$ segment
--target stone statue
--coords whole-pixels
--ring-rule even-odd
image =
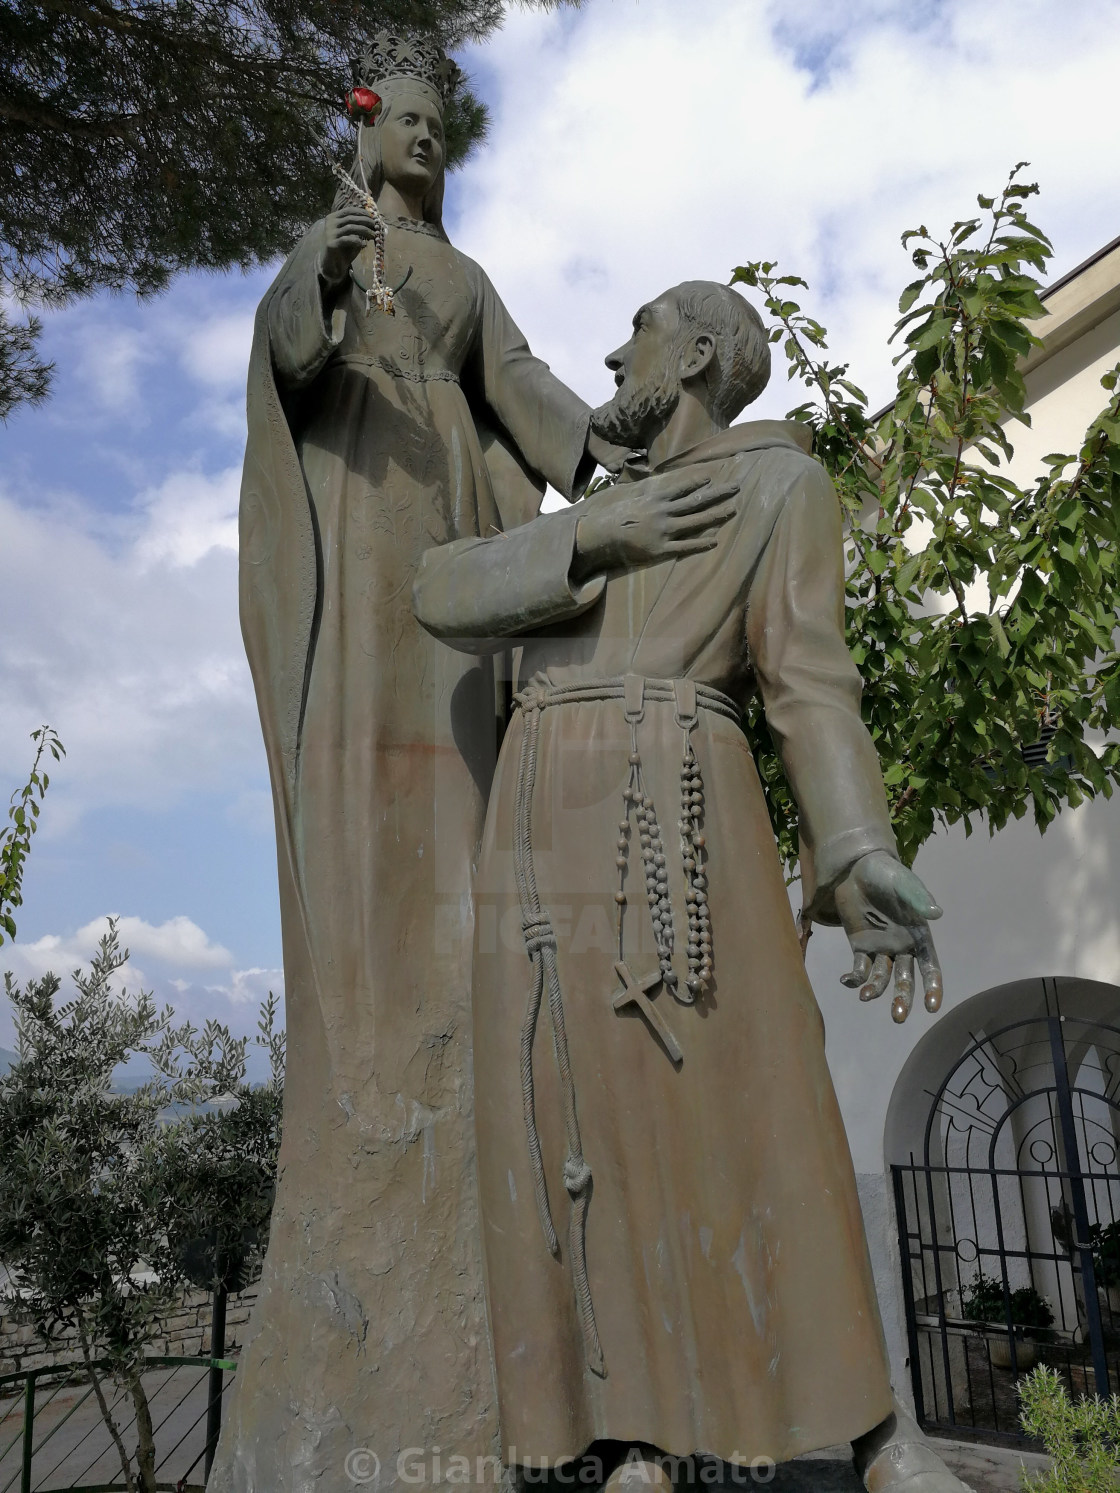
[[[269,760],[276,814],[289,1041],[281,1177],[251,1343],[242,1360],[211,1486],[246,1493],[347,1488],[346,1457],[357,1447],[377,1449],[389,1484],[398,1449],[439,1443],[466,1452],[489,1452],[496,1424],[484,1308],[472,1141],[469,1031],[470,881],[493,759],[495,707],[490,665],[439,646],[412,616],[411,585],[422,552],[445,541],[501,531],[536,513],[546,480],[573,498],[594,470],[588,408],[534,357],[481,268],[451,246],[443,227],[443,109],[457,71],[437,49],[382,33],[365,59],[362,80],[381,107],[362,132],[348,190],[293,250],[258,311],[248,390],[249,428],[241,507],[241,615]]]
[[[780,422],[730,423],[767,383],[770,348],[758,314],[730,288],[692,281],[639,309],[630,341],[607,359],[619,390],[592,422],[606,440],[644,450],[616,486],[503,535],[462,539],[424,555],[413,594],[418,617],[433,634],[466,653],[518,644],[521,685],[493,784],[476,884],[476,946],[473,975],[477,1136],[483,1230],[503,1445],[514,1463],[564,1462],[607,1440],[670,1455],[775,1460],[850,1440],[869,1490],[909,1483],[913,1493],[961,1487],[895,1408],[850,1156],[825,1057],[823,1027],[803,963],[755,765],[738,722],[743,704],[757,690],[800,810],[804,893],[816,921],[844,924],[864,999],[883,993],[894,967],[898,1010],[910,1009],[917,957],[930,1010],[939,1005],[941,980],[927,922],[940,912],[918,878],[898,861],[875,749],[859,715],[860,680],[844,643],[841,520],[835,494],[800,425]]]

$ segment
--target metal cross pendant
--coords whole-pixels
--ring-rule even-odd
[[[613,997],[612,1005],[615,1012],[621,1012],[632,1006],[636,1008],[665,1049],[674,1064],[679,1065],[683,1062],[683,1053],[676,1039],[664,1020],[660,1010],[650,999],[648,993],[662,983],[661,971],[657,970],[639,980],[634,977],[626,963],[620,960],[615,963],[614,968],[624,988]]]

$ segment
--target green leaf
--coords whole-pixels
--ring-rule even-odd
[[[993,612],[990,616],[990,624],[1000,656],[1005,659],[1010,656],[1011,646],[1006,634],[1002,621],[998,614]]]

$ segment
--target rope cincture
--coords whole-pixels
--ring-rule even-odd
[[[531,838],[531,812],[535,780],[541,704],[532,687],[515,698],[523,714],[524,728],[517,780],[515,870],[527,953],[534,969],[522,1030],[521,1069],[523,1104],[538,1213],[550,1254],[559,1258],[559,1245],[551,1214],[536,1119],[532,1051],[544,991],[547,987],[554,1053],[560,1079],[567,1147],[562,1177],[572,1202],[569,1235],[573,1280],[588,1366],[603,1378],[606,1372],[586,1267],[586,1218],[592,1183],[592,1172],[583,1154],[558,972],[556,938],[549,919],[541,910],[535,875]]]
[[[740,724],[740,713],[732,700],[717,690],[689,681],[645,680],[638,676],[554,686],[540,673],[513,700],[522,715],[523,727],[515,796],[515,873],[526,951],[533,969],[522,1027],[520,1061],[523,1108],[536,1203],[546,1245],[554,1259],[561,1255],[551,1212],[535,1111],[533,1047],[546,989],[568,1146],[562,1177],[571,1201],[569,1233],[573,1282],[588,1367],[602,1378],[607,1373],[597,1326],[586,1262],[586,1223],[593,1178],[582,1148],[557,961],[557,939],[548,914],[540,907],[532,845],[532,807],[536,778],[541,710],[551,705],[622,698],[631,733],[630,773],[627,786],[625,831],[628,837],[630,805],[636,805],[648,897],[664,984],[684,1003],[690,1003],[711,974],[711,942],[701,858],[704,841],[697,823],[703,812],[703,792],[691,739],[699,706]],[[684,858],[689,912],[689,995],[681,993],[671,962],[673,937],[665,858],[652,800],[644,790],[636,729],[649,700],[675,703],[675,719],[683,731],[681,847]],[[619,839],[619,876],[625,876],[627,838]],[[618,892],[620,955],[625,892]]]

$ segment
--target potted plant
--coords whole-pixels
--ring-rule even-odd
[[[1016,1368],[1021,1371],[1033,1367],[1037,1359],[1036,1334],[1050,1328],[1054,1319],[1050,1306],[1032,1285],[1010,1290],[1006,1297],[1001,1280],[986,1277],[981,1273],[962,1292],[962,1310],[965,1317],[987,1336],[990,1361],[994,1367],[1012,1368],[1011,1337],[1014,1333]],[[993,1331],[997,1324],[1005,1324],[1002,1330]]]
[[[1115,1315],[1120,1315],[1120,1219],[1106,1225],[1094,1224],[1089,1228],[1089,1240],[1097,1286],[1105,1292],[1110,1310]]]

